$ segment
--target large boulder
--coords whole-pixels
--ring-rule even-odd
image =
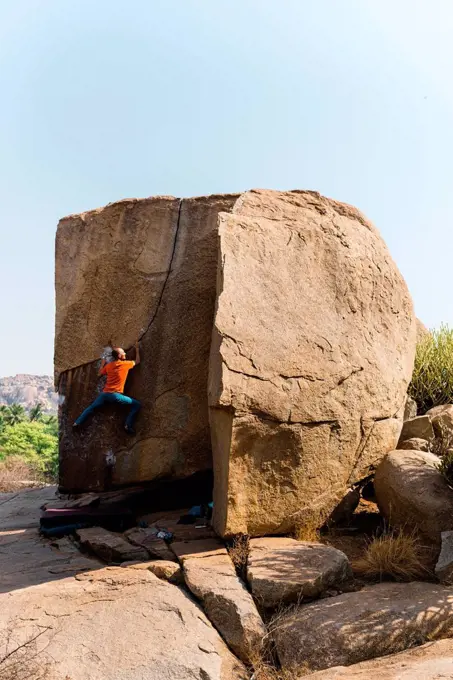
[[[453,529],[453,492],[438,469],[439,461],[438,457],[431,453],[411,450],[396,450],[386,456],[377,469],[374,483],[377,500],[380,510],[390,525],[406,530],[415,530],[421,533],[428,542],[440,545],[441,532]]]
[[[453,441],[453,404],[447,404],[434,407],[428,411],[426,415],[430,417],[434,431],[436,436],[445,438],[447,435]]]
[[[441,640],[434,643],[430,642],[414,649],[378,659],[367,661],[349,666],[336,667],[310,674],[310,680],[370,680],[376,678],[380,680],[451,680],[453,676],[453,640]]]
[[[217,224],[219,211],[229,211],[238,196],[229,195],[184,199],[165,197],[120,201],[99,209],[61,219],[58,226],[56,242],[56,302],[55,375],[60,395],[60,486],[68,491],[102,489],[110,485],[149,481],[159,477],[186,477],[198,472],[213,469],[208,418],[207,389],[209,353],[214,312],[217,263]],[[112,407],[98,413],[83,427],[83,432],[74,436],[70,426],[78,414],[96,397],[99,383],[97,372],[101,352],[111,344],[131,348],[139,337],[141,342],[142,363],[129,374],[126,392],[143,403],[137,425],[138,437],[129,439],[121,427],[124,414]]]
[[[219,263],[217,302],[210,363],[209,394],[215,477],[214,525],[220,534],[247,533],[253,535],[288,532],[296,523],[318,514],[320,524],[336,506],[351,484],[365,477],[396,443],[400,432],[407,387],[412,373],[415,345],[415,318],[408,290],[377,230],[356,209],[309,192],[252,191],[242,195],[231,212],[219,215]]]
[[[434,437],[434,431],[430,416],[428,415],[424,415],[415,417],[404,422],[400,435],[398,446],[399,449],[401,444],[410,439],[417,438],[423,439],[430,442]]]
[[[453,589],[436,584],[413,582],[406,584],[380,584],[368,587],[363,590],[329,598],[300,607],[279,619],[274,634],[279,659],[285,669],[295,672],[305,664],[310,670],[319,670],[335,666],[352,664],[399,651],[434,640],[453,635]]]
[[[0,596],[0,652],[13,652],[14,646],[26,645],[7,661],[22,673],[27,663],[28,675],[9,675],[4,677],[24,677],[81,680],[137,680],[161,680],[165,678],[216,680],[244,680],[248,677],[241,663],[233,656],[200,609],[183,590],[160,580],[147,570],[117,568],[103,569],[31,588],[24,588]]]
[[[288,538],[271,537],[251,539],[247,568],[247,576],[254,598],[265,608],[275,608],[287,604],[317,597],[330,588],[340,587],[353,575],[346,555],[335,548],[317,543],[301,542]]]

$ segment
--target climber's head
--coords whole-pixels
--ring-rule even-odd
[[[120,360],[122,361],[126,359],[126,354],[124,350],[120,347],[116,347],[112,348],[112,355],[114,360]]]

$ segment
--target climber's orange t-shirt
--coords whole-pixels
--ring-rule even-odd
[[[118,360],[109,363],[104,366],[100,372],[100,375],[107,375],[107,380],[103,392],[112,393],[123,393],[125,384],[129,370],[135,366],[135,361],[122,360]]]

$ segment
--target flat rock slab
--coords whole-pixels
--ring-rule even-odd
[[[216,549],[215,545],[198,545],[199,550],[191,553],[178,551],[182,561],[185,580],[188,587],[195,596],[202,601],[204,609],[208,617],[233,651],[242,661],[249,662],[255,653],[261,648],[266,629],[251,596],[237,575],[230,558],[225,548]]]
[[[180,589],[161,581],[148,571],[116,568],[106,568],[75,578],[68,578],[0,596],[0,633],[13,629],[16,646],[23,644],[39,635],[31,647],[27,677],[47,677],[53,680],[139,680],[161,680],[165,678],[179,680],[244,680],[248,677],[241,663],[233,656],[198,606]],[[24,657],[22,653],[9,658],[23,669]],[[37,674],[34,666],[38,666],[47,672],[46,676]]]
[[[148,560],[149,554],[144,548],[130,544],[122,535],[113,533],[99,527],[93,527],[85,529],[81,529],[76,532],[82,546],[92,552],[98,557],[106,562],[112,562],[119,563],[132,560]]]
[[[285,669],[296,672],[304,664],[313,671],[341,665],[349,665],[403,650],[431,641],[453,635],[453,589],[441,585],[418,582],[405,584],[380,584],[303,606],[281,618],[274,632],[274,638],[280,662]]]
[[[140,528],[133,528],[125,532],[124,535],[130,543],[143,548],[154,558],[170,561],[174,560],[174,555],[164,540],[160,538],[157,538],[155,529],[151,528]]]
[[[365,662],[346,667],[337,667],[315,673],[309,676],[311,680],[371,680],[375,678],[382,680],[451,680],[453,676],[453,640],[442,640],[434,643],[428,643],[412,650],[389,656],[380,659]]]
[[[68,541],[56,541],[52,543],[39,535],[38,530],[41,505],[55,496],[56,487],[45,487],[47,488],[8,494],[0,494],[0,593],[7,592],[54,580],[88,570],[99,568],[100,562],[82,555]]]
[[[317,543],[301,542],[288,538],[261,538],[251,540],[247,571],[247,576],[254,597],[263,607],[270,608],[283,604],[316,597],[332,586],[339,585],[352,576],[350,564],[345,554],[334,548]]]
[[[203,539],[201,540],[175,542],[171,544],[171,549],[179,560],[183,561],[188,558],[194,557],[199,558],[210,556],[228,556],[228,554],[224,544],[220,541],[216,539]]]
[[[35,528],[39,527],[40,513],[41,515],[40,507],[44,504],[49,503],[56,500],[57,486],[50,486],[39,489],[35,489],[22,491],[16,493],[0,494],[0,531],[15,529]]]

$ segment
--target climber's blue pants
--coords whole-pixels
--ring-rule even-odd
[[[109,393],[103,392],[89,405],[77,419],[75,422],[76,425],[81,425],[89,416],[92,412],[106,404],[118,404],[130,406],[130,410],[126,419],[125,424],[126,427],[133,428],[136,417],[141,407],[140,402],[121,393]]]

